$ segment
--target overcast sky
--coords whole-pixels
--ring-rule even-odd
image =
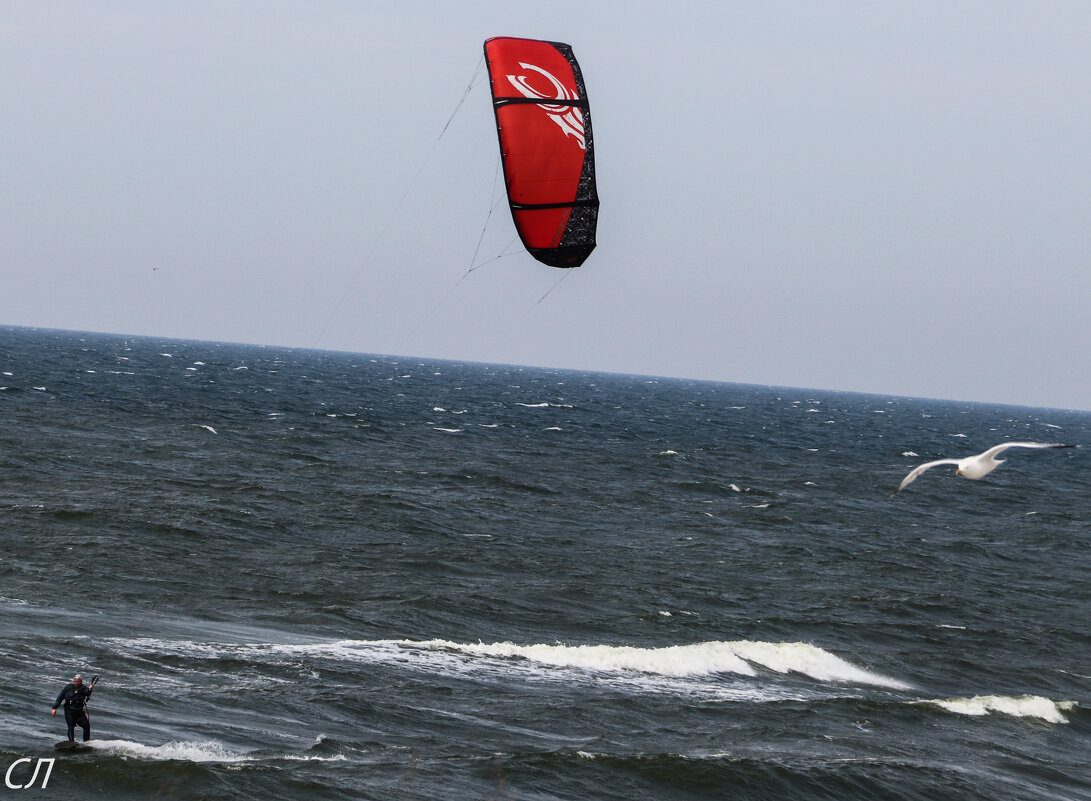
[[[999,0],[924,2],[720,2],[239,0],[201,2],[4,0],[0,28],[0,324],[291,346],[1091,410],[1091,3]],[[508,243],[516,236],[506,206],[494,206],[498,148],[484,73],[459,107],[481,61],[482,40],[495,34],[568,41],[581,63],[592,109],[601,207],[597,251],[575,272],[544,267]]]

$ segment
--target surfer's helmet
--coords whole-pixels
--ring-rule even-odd
[[[82,682],[82,675],[77,673],[73,678],[73,682]]]

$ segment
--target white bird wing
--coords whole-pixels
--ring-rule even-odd
[[[979,456],[986,458],[994,457],[1011,447],[1036,448],[1056,448],[1073,447],[1068,445],[1057,443],[1017,442],[1006,442],[992,447]]]
[[[913,469],[902,481],[895,493],[899,492],[916,479],[923,472],[935,466],[946,464],[959,464],[960,460],[956,459],[941,459],[922,464]]]

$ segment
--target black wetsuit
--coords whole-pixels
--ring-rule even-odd
[[[87,713],[86,704],[92,693],[92,688],[84,684],[78,687],[70,683],[62,690],[52,708],[57,709],[63,701],[65,717],[68,729],[68,741],[74,741],[75,728],[78,724],[83,730],[83,740],[88,741],[91,737],[89,717]]]

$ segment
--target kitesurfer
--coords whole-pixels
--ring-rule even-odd
[[[88,686],[84,685],[81,674],[76,674],[73,678],[72,682],[63,688],[52,707],[52,716],[56,716],[58,707],[63,703],[68,733],[68,741],[73,742],[75,738],[75,729],[77,725],[83,729],[83,741],[89,741],[91,737],[90,724],[86,706],[94,688],[95,680]]]

